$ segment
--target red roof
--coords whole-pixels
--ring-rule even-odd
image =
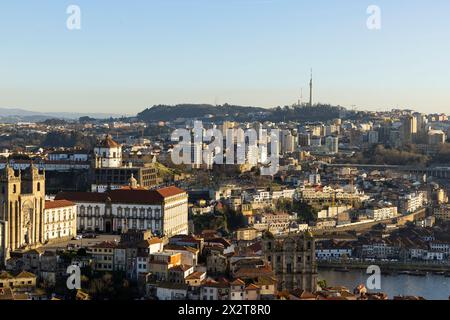
[[[104,140],[97,144],[97,147],[106,148],[116,148],[120,146],[117,142],[114,141],[110,135],[107,135]]]
[[[171,187],[168,187],[156,190],[162,197],[166,198],[185,193],[185,191],[181,189],[174,186],[169,186]]]
[[[76,205],[75,203],[70,201],[64,200],[57,200],[53,201],[45,201],[45,209],[52,209],[59,208],[68,207]]]
[[[149,204],[161,204],[166,198],[186,192],[184,190],[174,187],[165,188],[156,190],[126,189],[121,189],[110,191],[104,193],[86,192],[61,192],[56,195],[55,199],[60,200],[64,199],[76,202],[106,202],[109,197],[112,203]]]

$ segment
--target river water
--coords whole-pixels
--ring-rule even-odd
[[[428,273],[427,276],[415,276],[399,274],[381,276],[381,290],[368,290],[372,292],[379,291],[387,293],[389,300],[395,296],[402,295],[408,295],[421,296],[428,300],[448,300],[450,295],[450,278],[445,276]],[[352,292],[355,287],[360,284],[365,284],[369,276],[362,270],[351,270],[348,272],[339,272],[331,270],[319,270],[319,280],[326,280],[328,286],[345,286]]]

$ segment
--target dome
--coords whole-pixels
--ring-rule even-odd
[[[106,148],[117,148],[121,146],[115,141],[114,141],[110,135],[106,135],[105,139],[103,139],[98,145],[97,143],[97,147]]]

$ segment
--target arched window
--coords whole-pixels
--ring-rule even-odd
[[[17,187],[14,183],[13,188],[13,193],[15,194],[17,191]]]
[[[37,191],[40,192],[41,190],[41,185],[39,181],[37,184]]]

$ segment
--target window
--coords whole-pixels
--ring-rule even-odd
[[[41,186],[39,181],[37,184],[37,190],[38,192],[41,191]]]

